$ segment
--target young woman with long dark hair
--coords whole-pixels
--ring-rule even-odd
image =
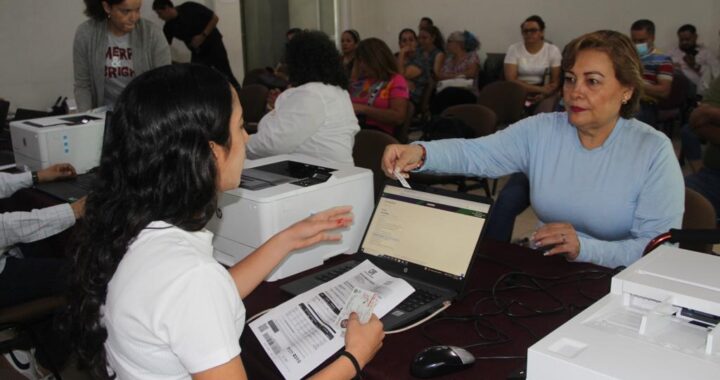
[[[118,99],[98,171],[99,180],[88,195],[85,220],[80,226],[74,257],[75,264],[68,311],[70,332],[76,343],[80,361],[89,365],[95,377],[173,379],[246,379],[246,375],[240,355],[239,339],[245,324],[245,310],[242,301],[289,252],[323,241],[340,239],[329,230],[348,226],[352,221],[349,207],[339,207],[316,214],[278,233],[245,259],[227,270],[212,258],[212,233],[203,228],[217,210],[217,192],[238,187],[245,156],[246,133],[243,128],[242,110],[236,93],[222,76],[211,68],[193,65],[172,65],[153,70],[141,75],[129,84]],[[381,322],[375,317],[362,326],[354,315],[349,322],[346,338],[346,349],[363,367],[379,348],[384,335]],[[349,358],[340,357],[316,375],[320,378],[351,378],[357,373]]]

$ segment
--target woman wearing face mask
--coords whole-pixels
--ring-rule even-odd
[[[562,67],[564,74],[563,96],[568,112],[541,114],[524,119],[493,135],[475,139],[448,139],[409,145],[391,145],[386,148],[383,158],[383,168],[389,176],[397,169],[402,172],[415,171],[494,178],[518,172],[524,173],[529,179],[532,204],[542,224],[531,237],[533,245],[545,251],[545,255],[563,255],[569,261],[589,262],[612,268],[628,265],[640,258],[647,243],[656,236],[681,225],[684,208],[684,185],[682,175],[670,140],[663,134],[633,118],[643,91],[642,65],[629,37],[613,31],[599,31],[576,38],[568,44],[563,54]]]
[[[86,111],[93,108],[104,106],[112,107],[115,101],[126,85],[135,77],[150,69],[171,64],[171,59],[169,46],[160,28],[151,22],[140,18],[140,10],[143,0],[85,0],[85,14],[91,18],[79,26],[75,34],[73,49],[74,93],[79,112]]]

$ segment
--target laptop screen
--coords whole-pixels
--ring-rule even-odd
[[[469,199],[467,195],[458,193],[445,195],[434,192],[422,191],[387,185],[379,201],[367,231],[361,247],[363,253],[391,260],[402,265],[414,264],[423,268],[423,270],[437,273],[455,280],[460,280],[466,277],[490,208],[490,204]]]

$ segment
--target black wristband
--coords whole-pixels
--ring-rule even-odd
[[[34,186],[35,185],[39,184],[39,179],[37,171],[31,171],[32,182]]]
[[[357,360],[350,352],[346,351],[342,351],[339,356],[344,356],[348,358],[352,363],[355,368],[356,372],[356,375],[351,379],[354,380],[358,380],[362,379],[361,374],[361,369],[359,364]]]

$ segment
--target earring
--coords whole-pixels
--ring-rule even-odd
[[[627,104],[628,100],[629,100],[628,98],[624,98],[622,101],[623,106],[624,105]]]

